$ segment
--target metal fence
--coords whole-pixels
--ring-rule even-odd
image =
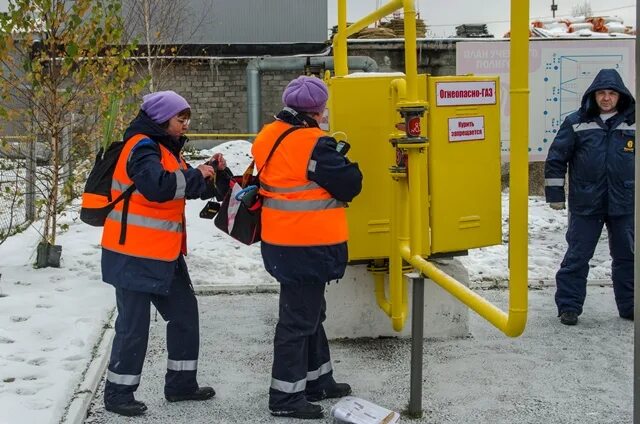
[[[35,172],[37,164],[36,143],[26,140],[22,140],[18,137],[6,137],[0,145],[0,244],[4,242],[9,236],[21,230],[35,218]]]

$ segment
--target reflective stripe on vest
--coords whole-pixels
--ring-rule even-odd
[[[146,199],[139,191],[135,190],[128,201],[119,202],[109,214],[105,222],[102,240],[102,245],[105,249],[137,257],[169,261],[175,260],[181,252],[186,253],[184,214],[186,182],[183,171],[187,167],[183,159],[179,160],[165,147],[158,143],[160,154],[160,163],[164,170],[176,174],[176,192],[173,200],[162,202],[153,202]],[[148,137],[144,135],[137,135],[127,140],[118,160],[112,181],[111,194],[114,199],[133,184],[126,171],[127,163],[134,146],[141,140]],[[122,244],[120,236],[124,218],[126,222],[126,236]]]
[[[264,198],[261,218],[262,222],[261,239],[267,243],[285,246],[306,246],[331,245],[345,242],[348,237],[347,220],[343,202],[336,200],[323,188],[307,178],[307,170],[313,150],[319,138],[325,135],[319,128],[308,128],[295,131],[286,137],[273,154],[267,166],[263,169],[264,163],[277,138],[292,126],[280,121],[265,125],[253,142],[252,151],[258,169],[261,169],[260,177],[261,183],[260,192]]]

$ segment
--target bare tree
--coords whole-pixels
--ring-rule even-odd
[[[139,76],[148,80],[150,92],[163,89],[166,82],[166,72],[184,47],[196,35],[209,13],[205,2],[201,8],[197,10],[187,2],[181,2],[179,8],[174,0],[124,0],[124,14],[126,25],[126,35],[128,39],[140,38],[145,43],[140,52],[143,57],[135,58],[141,66],[137,67],[137,71],[144,72]]]
[[[578,4],[572,7],[572,16],[583,16],[588,17],[592,16],[592,8],[590,2],[591,1],[585,1],[583,2]]]
[[[126,60],[132,47],[121,47],[124,30],[119,0],[10,0],[7,13],[0,14],[0,114],[6,121],[19,123],[22,134],[42,147],[41,163],[36,172],[37,205],[44,219],[38,255],[38,265],[47,266],[47,260],[41,261],[41,254],[49,257],[49,247],[54,246],[56,241],[58,215],[73,194],[73,184],[82,178],[80,165],[70,166],[71,162],[86,164],[99,133],[99,122],[107,113],[112,94],[133,93],[140,88],[130,83],[133,74],[131,63]]]

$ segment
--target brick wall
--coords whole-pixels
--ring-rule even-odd
[[[172,89],[184,96],[191,104],[193,113],[191,131],[195,133],[247,133],[247,102],[246,67],[250,59],[203,59],[176,61],[167,66],[156,79],[156,90]],[[404,45],[401,39],[383,42],[351,43],[349,47],[349,54],[355,56],[369,56],[377,62],[381,72],[404,71]],[[429,41],[419,43],[419,72],[426,72],[436,75],[455,74],[455,41]],[[281,98],[282,92],[288,81],[303,73],[299,71],[265,72],[261,73],[261,118],[263,123],[271,121],[274,114],[282,107]]]

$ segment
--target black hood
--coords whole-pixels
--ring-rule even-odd
[[[635,113],[635,101],[631,93],[625,85],[619,73],[614,69],[601,69],[589,87],[585,92],[582,99],[580,111],[587,117],[594,117],[600,114],[599,109],[595,100],[595,92],[599,90],[613,90],[619,93],[620,97],[616,108],[618,112],[628,117]]]
[[[138,114],[129,125],[129,126],[125,132],[123,140],[125,141],[137,134],[144,134],[153,140],[169,149],[174,155],[178,156],[185,143],[189,141],[185,135],[177,139],[168,134],[165,130],[152,120],[144,111],[140,110]]]

